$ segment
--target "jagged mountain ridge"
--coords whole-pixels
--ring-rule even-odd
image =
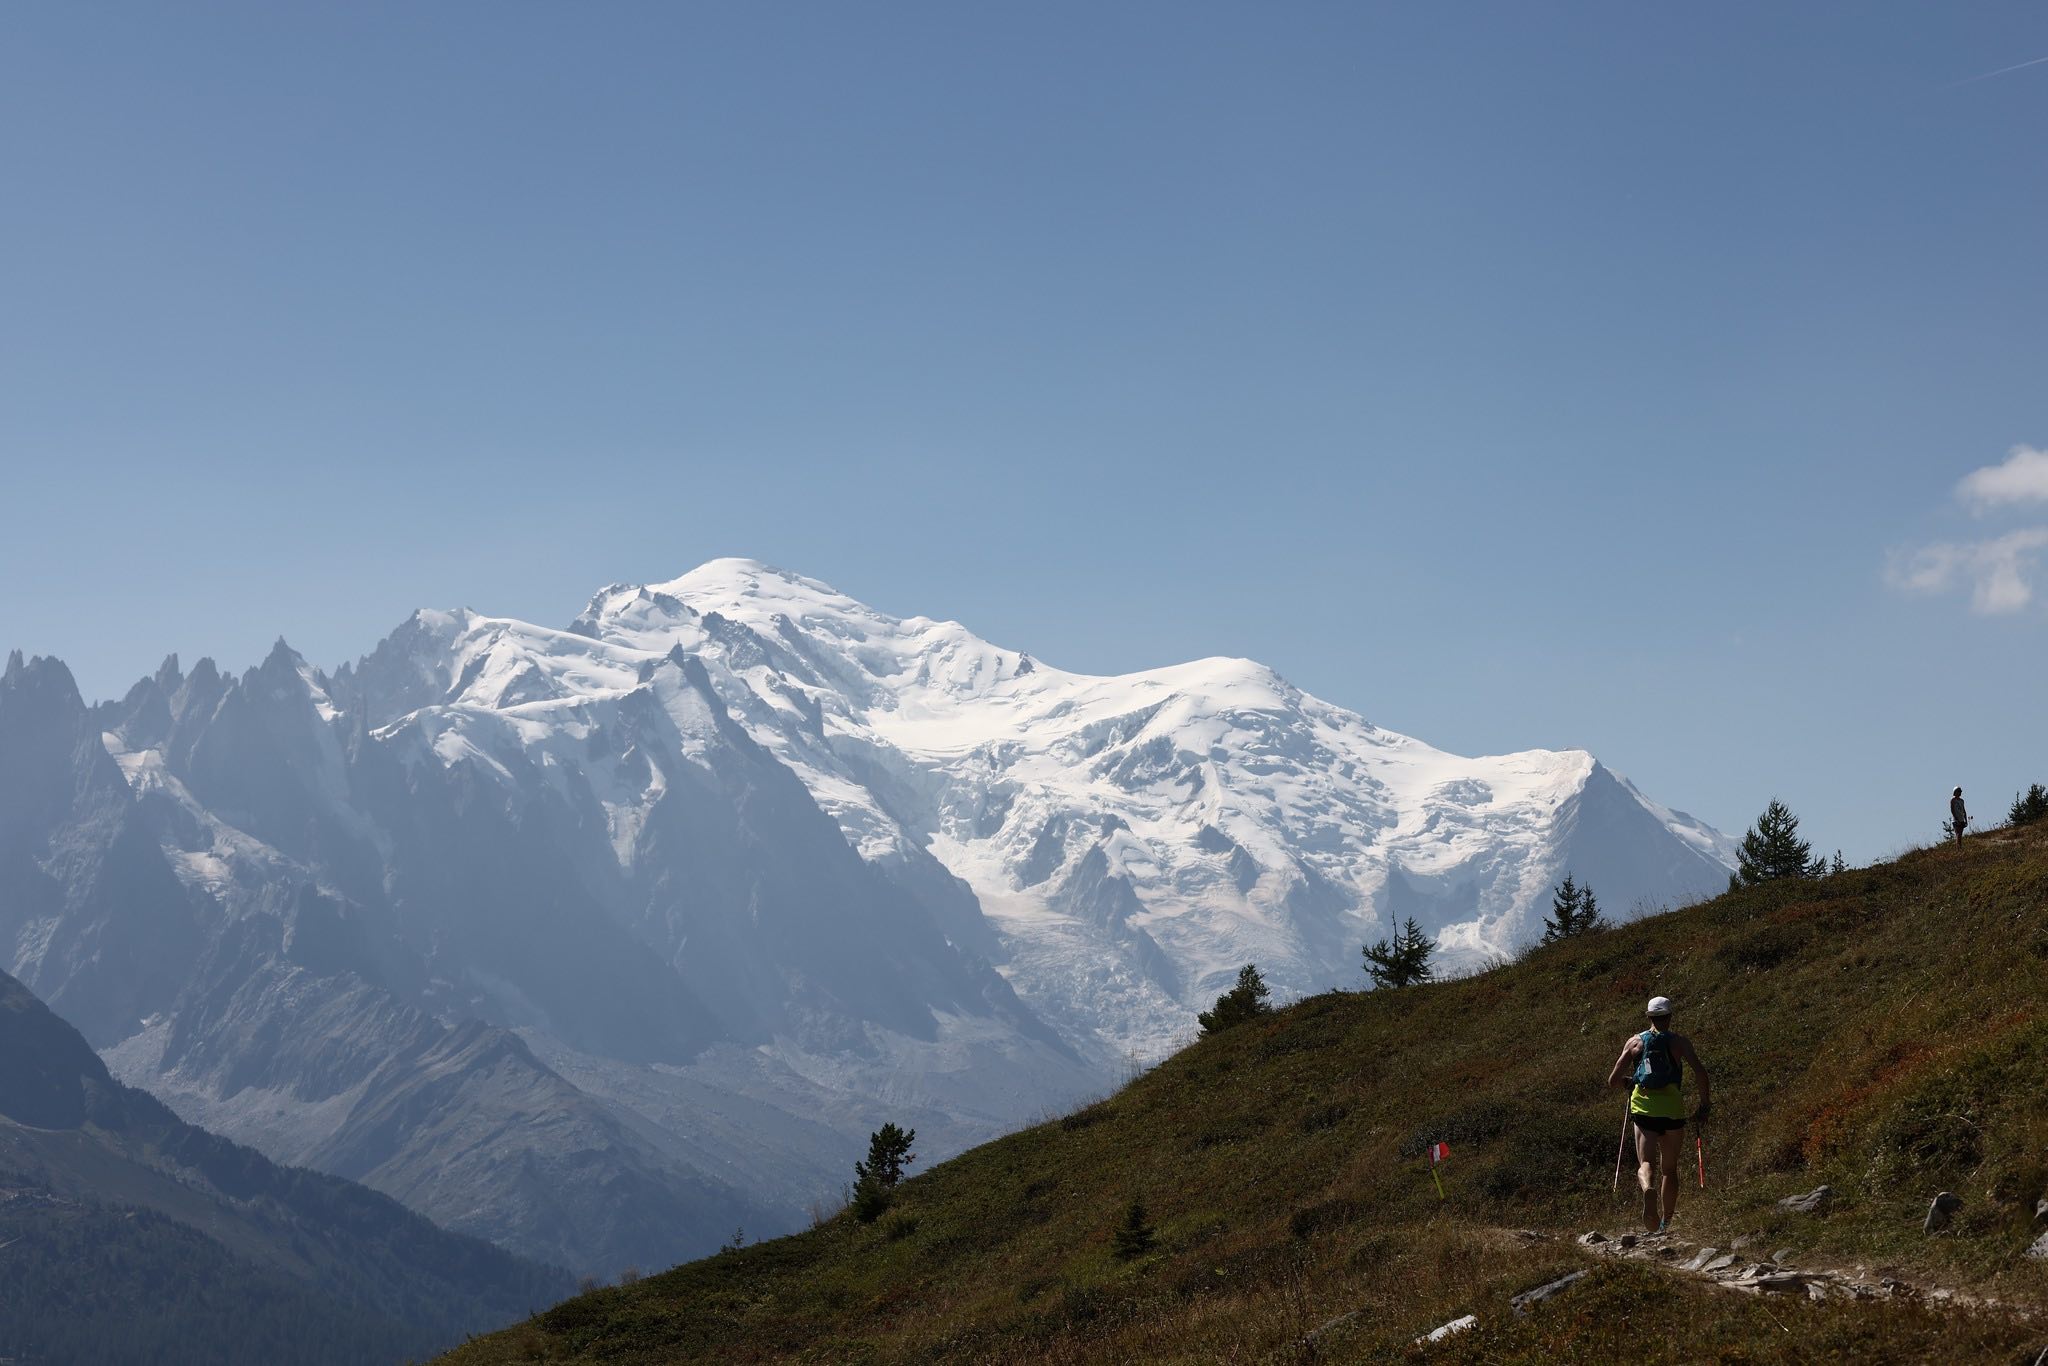
[[[60,663],[12,659],[0,683],[0,858],[0,941],[25,979],[69,1004],[123,1079],[156,1092],[187,1117],[285,1159],[365,1181],[450,1226],[583,1271],[661,1265],[714,1248],[738,1224],[760,1233],[789,1229],[836,1189],[867,1131],[888,1114],[919,1124],[933,1152],[957,1150],[1099,1080],[983,963],[954,949],[925,908],[856,857],[792,776],[713,710],[682,662],[604,719],[659,752],[671,796],[652,807],[629,878],[586,791],[501,781],[481,763],[441,764],[416,728],[371,734],[353,697],[281,644],[263,664],[231,680],[203,661],[186,676],[173,661],[119,702],[87,711]],[[934,915],[960,892],[931,869]],[[687,757],[662,698],[695,730]],[[121,878],[149,895],[112,895]]]
[[[240,680],[225,680],[204,661],[189,677],[161,673],[115,734],[80,700],[68,672],[54,660],[13,657],[0,681],[0,934],[13,970],[73,1019],[121,1076],[172,1103],[182,1117],[255,1146],[272,1158],[360,1180],[444,1224],[553,1263],[591,1269],[664,1262],[716,1243],[715,1229],[771,1222],[775,1206],[742,1193],[637,1115],[587,1095],[538,1059],[520,1036],[463,1005],[436,966],[432,926],[413,939],[381,885],[383,835],[348,807],[332,808],[334,772],[293,760],[340,756],[322,744],[328,726],[294,656],[280,652]],[[302,704],[311,720],[266,743],[263,732]],[[575,967],[564,932],[543,943],[557,962]],[[297,858],[229,823],[222,812],[294,849]],[[586,929],[580,936],[621,961],[636,962]],[[216,754],[229,745],[244,751],[241,767],[222,766]],[[128,750],[121,733],[158,742],[156,749]],[[188,779],[217,801],[209,808],[192,793]]]

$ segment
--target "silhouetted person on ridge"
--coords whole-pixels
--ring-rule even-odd
[[[1959,786],[1954,789],[1950,804],[1952,832],[1959,847],[1969,820],[1963,797],[1962,788]]]

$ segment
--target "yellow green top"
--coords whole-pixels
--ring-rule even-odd
[[[1665,1119],[1685,1119],[1685,1111],[1682,1089],[1678,1084],[1653,1089],[1633,1088],[1630,1099],[1630,1113]]]

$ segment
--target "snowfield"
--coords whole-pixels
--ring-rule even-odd
[[[998,941],[991,956],[1021,997],[1091,1058],[1154,1057],[1186,1036],[1191,1017],[1253,960],[1283,995],[1362,983],[1359,947],[1411,914],[1441,939],[1444,965],[1454,971],[1518,949],[1538,932],[1552,886],[1568,869],[1596,886],[1611,913],[1688,900],[1723,886],[1733,857],[1727,837],[1645,798],[1582,751],[1534,751],[1476,759],[1448,754],[1306,694],[1257,662],[1219,657],[1111,678],[1072,673],[980,639],[958,623],[888,616],[811,579],[746,559],[720,559],[666,583],[604,589],[566,633],[473,614],[421,614],[436,647],[416,657],[427,707],[404,722],[433,730],[436,754],[489,756],[511,746],[541,755],[547,772],[582,770],[601,794],[621,855],[662,787],[657,773],[628,753],[595,755],[596,708],[650,688],[687,739],[709,719],[682,711],[701,695],[664,684],[660,663],[684,655],[701,663],[732,718],[802,781],[863,859],[882,864],[922,849],[971,888]]]

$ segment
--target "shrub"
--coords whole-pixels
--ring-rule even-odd
[[[1218,997],[1212,1010],[1198,1013],[1198,1022],[1204,1034],[1212,1034],[1271,1012],[1268,1002],[1269,990],[1254,964],[1246,964],[1241,968],[1235,987]]]
[[[1132,1260],[1150,1251],[1155,1244],[1155,1233],[1147,1212],[1141,1200],[1134,1198],[1126,1208],[1121,1222],[1112,1234],[1112,1251],[1119,1260]]]

